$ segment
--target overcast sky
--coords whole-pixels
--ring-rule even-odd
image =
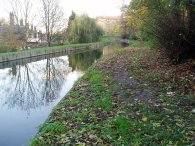
[[[109,16],[115,16],[120,15],[120,8],[122,5],[122,0],[60,0],[62,6],[67,14],[69,14],[71,10],[73,10],[77,13],[79,14],[83,13],[87,13],[90,17],[100,16],[104,15]]]
[[[72,9],[77,15],[84,14],[84,13],[89,15],[89,16],[94,18],[97,16],[118,16],[121,14],[120,9],[122,5],[123,1],[123,0],[58,0],[61,7],[64,12],[65,19],[67,20],[67,21],[64,22],[68,22],[68,19],[71,14]],[[41,22],[39,18],[39,13],[38,13],[41,6],[40,0],[32,0],[33,6],[31,12],[31,16],[29,19],[30,26],[32,23],[35,27],[36,25],[38,29],[44,31],[44,30],[40,22]],[[11,10],[9,4],[6,4],[8,0],[0,0],[0,18],[4,18],[9,21],[9,13]],[[129,3],[130,0],[124,0],[125,3],[125,4]],[[24,0],[20,0],[22,1]]]
[[[110,16],[115,16],[120,15],[120,8],[122,5],[122,0],[59,0],[60,4],[60,5],[63,9],[67,18],[70,16],[72,10],[76,12],[76,14],[78,14],[87,13],[90,17],[103,16],[101,15]],[[6,2],[6,0],[0,0],[0,17],[8,18],[9,14],[9,6],[5,4]],[[32,0],[33,4],[33,11],[34,13],[37,12],[37,11],[40,6],[39,0]],[[129,0],[125,0],[125,3],[128,3]]]

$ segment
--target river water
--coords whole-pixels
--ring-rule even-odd
[[[78,80],[93,63],[104,55],[110,52],[109,46],[104,48],[95,50],[85,51],[78,53],[67,55],[62,53],[43,56],[35,57],[35,58],[19,60],[11,62],[0,63],[0,146],[26,146],[31,138],[36,135],[37,131],[37,127],[45,121],[51,112],[53,107],[63,98],[72,87],[76,80]]]

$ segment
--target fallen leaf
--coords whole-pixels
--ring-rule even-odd
[[[193,109],[192,112],[193,113],[195,114],[195,109]]]
[[[167,95],[170,96],[174,96],[176,94],[173,92],[167,92]]]
[[[108,82],[110,78],[107,76],[104,78],[104,82],[108,83],[106,82]]]
[[[142,119],[142,121],[146,122],[148,120],[147,116],[143,116]]]
[[[92,139],[97,139],[97,136],[95,135],[91,135],[93,134],[89,135],[89,138]]]

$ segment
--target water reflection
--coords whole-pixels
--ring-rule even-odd
[[[94,51],[89,51],[81,53],[52,58],[52,55],[48,56],[44,59],[39,61],[28,63],[30,61],[26,59],[27,64],[23,59],[22,64],[3,69],[0,69],[0,96],[1,94],[0,100],[0,104],[1,108],[9,108],[7,109],[18,108],[26,111],[29,113],[31,109],[35,109],[42,106],[47,106],[51,102],[58,98],[63,86],[67,80],[67,76],[74,71],[78,71],[82,72],[86,70],[96,59],[100,58],[102,54],[102,50],[92,50]]]
[[[101,50],[96,50],[92,51],[87,51],[83,53],[81,53],[69,55],[69,60],[70,66],[71,66],[73,70],[79,70],[83,71],[87,70],[89,66],[90,66],[95,62],[96,62],[97,59],[101,57],[103,51]]]

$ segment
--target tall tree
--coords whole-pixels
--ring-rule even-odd
[[[103,34],[103,30],[96,24],[95,20],[86,15],[81,15],[83,16],[77,16],[72,22],[70,27],[70,31],[69,36],[71,41],[73,42],[86,43],[98,41],[99,39]]]
[[[26,49],[27,48],[27,44],[29,36],[29,29],[27,24],[28,24],[29,19],[32,7],[32,2],[29,0],[23,0],[23,6],[21,10],[22,12],[23,17],[21,18],[24,18],[25,28],[25,32],[24,37],[26,47],[25,45]],[[21,21],[23,21],[22,19]]]
[[[41,12],[41,21],[45,29],[47,38],[47,42],[48,46],[51,46],[52,41],[53,37],[53,35],[55,32],[60,30],[64,25],[63,13],[61,8],[57,0],[41,0],[42,5]]]
[[[68,25],[68,27],[75,18],[76,16],[76,14],[73,10],[69,18]]]
[[[72,21],[75,20],[76,16],[76,14],[73,10],[70,16],[68,21],[68,25],[65,32],[66,36],[70,36],[70,32],[71,26]]]

